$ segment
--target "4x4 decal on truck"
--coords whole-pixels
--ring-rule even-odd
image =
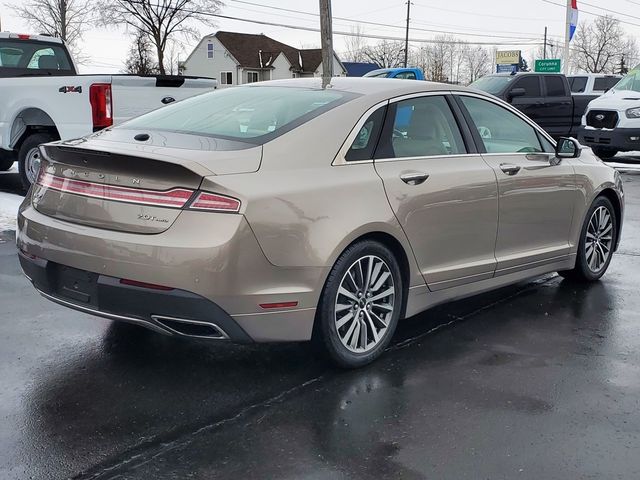
[[[62,86],[64,87],[60,87],[58,91],[61,93],[82,93],[82,86]]]

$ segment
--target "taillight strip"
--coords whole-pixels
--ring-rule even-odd
[[[83,196],[108,200],[164,207],[182,208],[193,194],[194,190],[179,188],[163,191],[139,189],[109,185],[60,177],[42,171],[36,183],[46,188],[66,193],[70,193]]]

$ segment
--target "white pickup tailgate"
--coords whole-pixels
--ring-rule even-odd
[[[170,103],[184,99],[213,90],[217,84],[216,79],[180,77],[157,77],[112,76],[112,96],[114,124],[119,124],[129,119],[158,108]]]

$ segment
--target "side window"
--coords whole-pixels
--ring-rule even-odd
[[[467,153],[463,139],[453,114],[446,99],[442,96],[426,96],[400,101],[391,106],[380,146],[380,154],[376,153],[376,158],[396,158],[453,155]]]
[[[539,79],[537,76],[523,76],[518,80],[512,88],[522,88],[526,91],[524,97],[541,97],[541,91]]]
[[[414,72],[409,71],[407,72],[402,72],[397,75],[396,78],[401,79],[409,79],[416,80],[416,76]]]
[[[608,90],[612,88],[620,80],[615,77],[601,77],[594,80],[594,86],[593,91],[599,91],[603,92]]]
[[[544,79],[546,87],[546,92],[547,96],[565,96],[566,94],[564,82],[560,76],[553,76],[545,76]]]
[[[569,78],[571,90],[574,93],[584,93],[586,89],[588,77],[572,77],[570,78]]]
[[[514,113],[492,102],[474,97],[460,96],[462,102],[468,111],[481,137],[487,153],[516,153],[543,152],[536,130],[524,120]]]
[[[374,113],[372,113],[360,129],[353,143],[345,156],[345,160],[350,161],[369,160],[373,158],[374,151],[381,131],[385,116],[386,106],[377,109]]]
[[[213,59],[214,57],[214,44],[212,43],[208,43],[207,46],[207,58],[209,59]]]

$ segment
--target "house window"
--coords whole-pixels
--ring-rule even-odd
[[[214,57],[214,44],[212,43],[208,43],[207,46],[207,58],[209,59],[213,59]]]
[[[259,76],[258,72],[252,71],[248,71],[247,74],[247,83],[251,83],[258,82],[259,80]]]
[[[220,83],[223,85],[229,85],[233,84],[232,72],[221,72],[220,75]]]

